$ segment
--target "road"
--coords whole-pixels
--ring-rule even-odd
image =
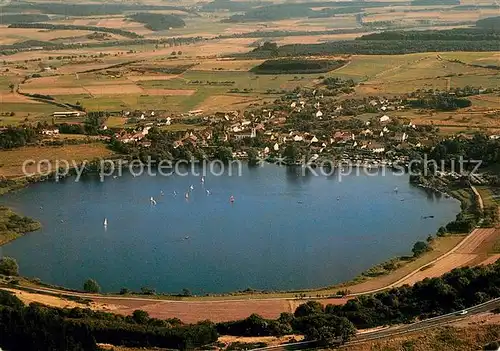
[[[424,330],[430,328],[434,328],[448,324],[467,318],[473,315],[490,311],[496,308],[500,308],[500,297],[481,304],[465,309],[468,313],[464,315],[457,315],[456,312],[428,319],[410,324],[398,326],[380,330],[372,331],[357,335],[353,340],[340,347],[344,349],[352,345],[379,339],[392,337]],[[266,350],[281,351],[308,349],[312,348],[315,342],[313,341],[306,341],[291,344],[267,347],[255,349],[252,351],[262,351]]]

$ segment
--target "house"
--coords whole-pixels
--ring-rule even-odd
[[[390,121],[390,117],[386,115],[385,115],[381,117],[380,116],[379,121],[382,123],[386,123]]]
[[[53,117],[59,118],[68,117],[78,117],[83,114],[81,113],[83,112],[75,111],[65,111],[63,112],[55,112],[53,113]]]
[[[338,131],[334,133],[333,138],[336,142],[345,142],[353,139],[353,135],[351,133],[347,132],[342,132]]]
[[[296,142],[300,142],[304,140],[303,136],[297,135],[296,134],[293,138],[293,141]]]
[[[59,133],[59,129],[55,128],[53,129],[46,129],[42,130],[41,134],[51,136],[60,134]]]
[[[188,114],[191,116],[198,116],[202,114],[203,112],[203,110],[199,109],[201,110],[194,110],[188,111]]]
[[[273,147],[274,151],[278,151],[279,149],[279,144],[277,143],[275,143]]]
[[[401,142],[402,142],[406,141],[408,139],[408,135],[407,134],[403,132],[404,133],[398,133],[400,132],[396,133],[393,139],[396,141]]]
[[[319,140],[316,136],[312,135],[310,135],[306,137],[305,140],[307,142],[310,144],[316,143],[320,141]]]
[[[373,131],[369,130],[371,129],[367,129],[362,131],[361,130],[360,135],[365,136],[369,136],[373,135]]]

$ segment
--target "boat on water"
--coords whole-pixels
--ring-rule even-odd
[[[151,196],[150,201],[152,205],[156,205],[157,204],[156,200],[152,197]]]
[[[107,218],[105,218],[103,223],[104,227],[107,227],[108,223],[108,222]]]
[[[230,202],[233,203],[234,203],[235,199],[233,195],[231,195],[229,199]]]
[[[185,194],[185,198],[188,199],[189,199],[189,192],[186,192]]]

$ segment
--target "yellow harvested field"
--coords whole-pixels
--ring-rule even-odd
[[[440,259],[433,264],[412,275],[398,284],[400,286],[407,284],[411,285],[426,278],[438,277],[454,269],[471,264],[474,260],[478,258],[481,253],[480,247],[485,242],[490,241],[498,234],[495,228],[488,228],[486,229],[476,229],[466,238],[454,252]]]
[[[492,9],[481,9],[481,11],[443,11],[435,10],[414,12],[387,12],[372,14],[364,17],[363,21],[368,22],[380,21],[409,20],[413,21],[425,19],[429,19],[435,21],[449,22],[464,21],[475,21],[488,16],[498,16],[498,10]]]
[[[77,307],[84,308],[88,308],[89,306],[83,304],[68,300],[53,296],[33,293],[6,288],[1,289],[12,293],[27,305],[33,302],[41,303],[47,306],[55,307],[60,308],[73,308]]]
[[[25,103],[40,104],[40,102],[36,101],[24,96],[19,94],[10,93],[4,94],[6,93],[0,93],[0,103]]]
[[[226,344],[238,342],[241,343],[256,343],[261,342],[266,344],[269,346],[275,346],[290,342],[292,339],[296,342],[302,341],[304,339],[304,335],[289,335],[281,337],[274,337],[270,336],[262,337],[245,337],[224,335],[218,338],[218,342],[224,343]]]
[[[179,75],[146,75],[136,76],[133,75],[125,77],[129,80],[133,82],[147,81],[156,80],[170,80],[179,77]]]
[[[87,35],[93,33],[92,31],[76,30],[49,30],[45,29],[23,28],[9,28],[6,26],[0,26],[0,31],[1,35],[0,44],[9,44],[22,41],[29,40],[33,40],[48,41],[59,38],[75,37],[79,37]]]
[[[101,304],[93,302],[87,305],[59,297],[48,295],[33,293],[22,291],[15,289],[5,288],[1,289],[12,293],[27,305],[28,305],[34,302],[39,303],[47,306],[59,308],[73,308],[77,307],[82,308],[91,308],[94,310],[111,311],[115,309],[116,307],[112,305]]]
[[[56,88],[58,87],[50,88],[29,88],[23,87],[23,88],[19,90],[24,93],[36,94],[49,95],[68,95],[87,94],[88,92],[82,87],[74,87]]]
[[[144,89],[144,92],[148,95],[152,95],[179,96],[189,96],[193,95],[196,91],[197,90],[179,89]]]
[[[96,86],[86,86],[84,87],[87,92],[93,95],[112,95],[135,94],[143,94],[145,93],[143,89],[136,85],[128,84],[130,85],[115,84],[117,85],[103,85]]]
[[[454,269],[465,265],[470,262],[474,260],[477,256],[476,254],[451,254],[434,265],[410,277],[397,285],[400,286],[407,284],[412,285],[427,278],[438,277]]]
[[[478,264],[481,265],[487,265],[492,264],[500,260],[500,254],[495,254],[490,256],[486,259],[480,263]]]
[[[98,143],[59,146],[27,147],[12,150],[0,151],[0,176],[11,178],[23,176],[23,164],[25,160],[48,160],[54,168],[56,160],[65,160],[71,163],[74,159],[75,163],[80,163],[86,160],[90,161],[97,158],[108,157],[113,153],[102,143]],[[30,173],[37,173],[37,165],[27,165],[26,170]],[[46,171],[48,168],[47,164],[41,166],[41,171]]]
[[[92,26],[112,28],[117,28],[121,29],[135,32],[139,34],[147,34],[152,32],[141,24],[136,22],[126,20],[122,17],[110,17],[108,18],[81,18],[69,20],[57,21],[51,23],[67,24],[78,25]]]
[[[347,33],[343,34],[321,35],[297,36],[281,37],[275,41],[280,45],[295,44],[299,43],[304,44],[313,44],[331,41],[340,40],[349,40],[354,39],[358,37],[372,33],[370,32],[365,33]]]
[[[247,71],[265,61],[263,60],[226,60],[218,59],[214,60],[212,59],[203,61],[194,68],[198,71],[210,71],[214,70],[233,71]]]

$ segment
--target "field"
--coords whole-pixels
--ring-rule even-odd
[[[103,143],[94,142],[89,144],[70,145],[60,146],[28,147],[4,151],[0,151],[0,177],[15,178],[23,176],[23,164],[25,160],[33,160],[37,161],[44,160],[48,160],[50,165],[54,168],[57,160],[66,160],[71,164],[73,159],[77,165],[86,160],[91,161],[95,159],[109,156],[113,153],[107,149]],[[27,172],[37,172],[36,165],[32,164],[26,167]],[[48,170],[47,162],[45,165],[41,165],[41,170],[44,171]]]
[[[321,81],[320,76],[352,79],[359,83],[354,94],[347,95],[343,98],[395,95],[412,92],[418,89],[433,89],[446,90],[469,85],[484,88],[497,88],[500,84],[500,71],[489,68],[472,66],[481,63],[491,63],[499,57],[500,53],[428,53],[404,55],[357,55],[338,57],[325,57],[330,60],[348,60],[346,65],[326,73],[306,74],[257,74],[250,71],[264,60],[209,58],[197,58],[186,54],[183,47],[182,54],[173,59],[154,50],[147,52],[152,55],[139,58],[138,53],[103,56],[94,63],[88,59],[64,59],[47,61],[55,70],[45,72],[39,77],[32,77],[19,84],[19,92],[50,95],[59,103],[81,104],[88,111],[102,110],[107,111],[140,110],[165,110],[170,113],[183,113],[190,110],[199,109],[210,112],[244,109],[248,105],[273,100],[284,92],[288,92],[299,86],[316,87]],[[433,124],[440,127],[440,134],[471,133],[477,130],[487,130],[492,133],[500,133],[500,123],[498,118],[498,93],[471,97],[472,107],[451,113],[445,112],[428,113],[416,110],[392,113],[412,120],[415,124]],[[20,82],[19,76],[23,71],[15,75],[11,72],[0,75],[1,124],[6,125],[26,122],[51,121],[50,113],[61,110],[58,106],[38,102],[9,91],[9,83]],[[29,72],[39,66],[28,62],[26,68]],[[112,126],[123,125],[124,119],[115,119]],[[12,63],[8,66],[15,70],[16,64]],[[162,49],[170,53],[172,49]],[[178,72],[174,74],[161,72]],[[118,63],[122,66],[114,68]]]

